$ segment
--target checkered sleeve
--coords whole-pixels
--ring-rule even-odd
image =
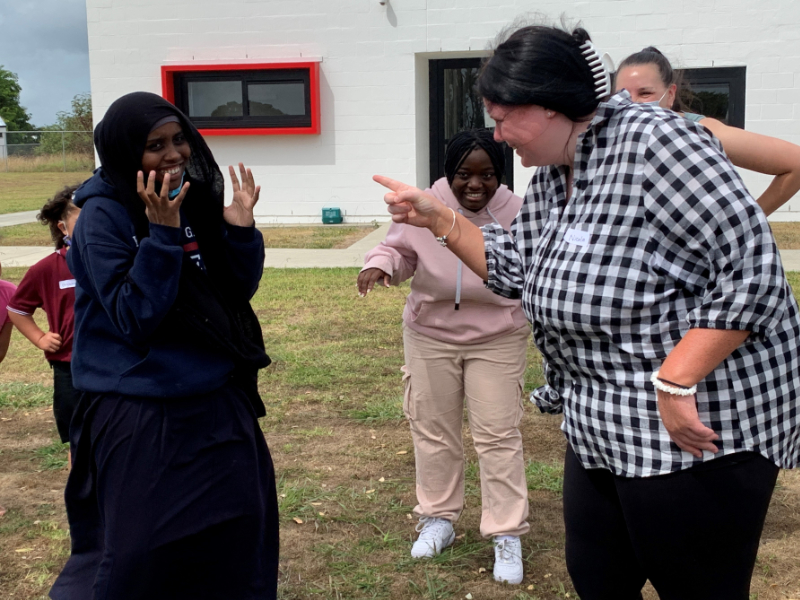
[[[505,230],[497,223],[486,224],[481,228],[483,233],[488,275],[486,287],[498,295],[508,298],[515,299],[520,298],[524,281],[524,275],[522,262],[514,236]]]
[[[674,285],[676,294],[690,294],[702,300],[684,316],[690,327],[751,331],[751,340],[768,336],[778,325],[785,309],[788,290],[778,252],[764,214],[749,194],[739,176],[727,160],[717,142],[698,127],[688,132],[676,132],[675,122],[665,122],[656,127],[644,158],[643,183],[644,200],[653,240],[653,268]]]

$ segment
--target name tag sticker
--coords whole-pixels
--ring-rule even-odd
[[[74,279],[70,279],[68,280],[63,280],[59,281],[59,285],[60,289],[74,288],[76,285],[76,280]]]
[[[575,229],[568,229],[565,235],[564,234],[564,239],[567,243],[581,247],[584,247],[589,244],[590,234],[591,233],[582,231]]]

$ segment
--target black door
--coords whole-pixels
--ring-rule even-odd
[[[431,184],[444,175],[445,148],[448,142],[456,133],[470,129],[486,127],[483,103],[476,91],[475,87],[481,63],[481,58],[449,59],[431,60],[429,64],[430,122],[430,168]],[[506,170],[500,181],[513,190],[513,151],[506,146]]]

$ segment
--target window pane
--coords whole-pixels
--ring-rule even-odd
[[[264,116],[305,115],[305,86],[303,82],[268,83],[248,84],[249,110],[249,116]]]
[[[201,82],[188,82],[188,104],[190,117],[243,117],[242,85],[240,81],[201,81]]]
[[[730,91],[730,85],[727,83],[693,83],[691,86],[692,97],[690,103],[690,111],[698,113],[708,117],[714,118],[727,123],[729,115]]]
[[[449,140],[459,131],[485,127],[484,112],[484,106],[475,89],[479,68],[474,66],[465,68],[451,69],[444,69],[444,126],[445,140]]]

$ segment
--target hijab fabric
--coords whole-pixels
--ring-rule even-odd
[[[191,121],[176,107],[158,95],[146,92],[134,92],[121,97],[113,103],[95,129],[94,141],[102,166],[102,175],[117,191],[116,200],[127,209],[139,241],[149,236],[149,223],[145,211],[145,206],[136,189],[138,171],[142,170],[142,160],[148,136],[152,130],[167,122],[177,121],[192,152],[186,168],[186,178],[191,184],[180,208],[194,232],[207,272],[200,271],[187,256],[182,264],[178,297],[164,323],[170,335],[179,335],[229,354],[238,365],[233,377],[240,381],[253,402],[257,397],[256,411],[263,414],[263,405],[258,396],[255,376],[258,369],[267,366],[270,361],[264,350],[263,335],[246,293],[227,268],[223,213],[224,203],[224,180],[209,148]]]

